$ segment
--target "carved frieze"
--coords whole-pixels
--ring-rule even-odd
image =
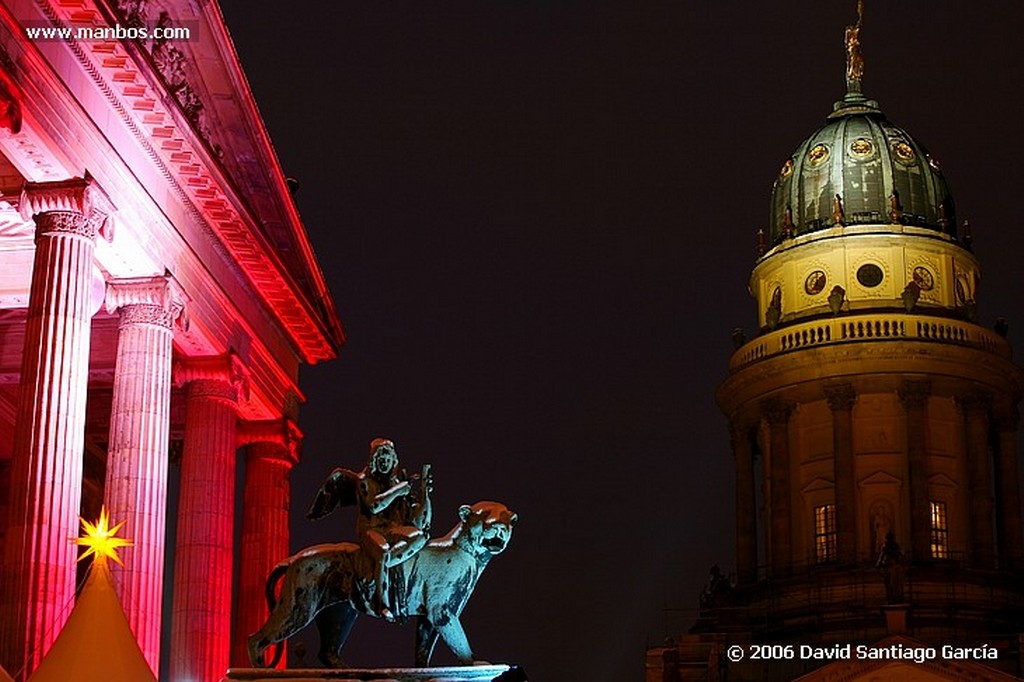
[[[140,41],[140,45],[148,52],[158,75],[195,131],[217,157],[222,155],[221,147],[213,142],[211,130],[207,123],[204,104],[197,90],[189,80],[188,60],[184,52],[169,39],[160,37],[147,42]],[[155,23],[155,27],[164,29],[174,27],[174,22],[168,11],[160,10],[155,22],[150,17],[156,10],[148,0],[115,0],[114,10],[124,26],[143,27],[148,23]]]

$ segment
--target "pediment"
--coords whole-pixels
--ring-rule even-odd
[[[928,478],[928,484],[933,486],[944,487],[948,487],[954,489],[958,489],[959,485],[957,482],[944,473],[936,473]]]
[[[820,477],[816,477],[810,481],[807,485],[802,488],[801,492],[805,494],[818,491],[827,490],[834,490],[834,482],[830,480]]]
[[[900,486],[903,484],[901,479],[887,472],[879,470],[861,479],[858,483],[859,486],[893,485]]]

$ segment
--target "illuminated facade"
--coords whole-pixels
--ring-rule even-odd
[[[164,657],[173,680],[218,681],[230,663],[245,663],[243,637],[260,624],[263,579],[273,562],[288,554],[289,471],[299,456],[299,365],[333,358],[345,336],[216,3],[169,0],[1,0],[0,5],[0,356],[0,653],[0,663],[20,681],[36,668],[71,611],[76,585],[75,546],[80,511],[93,519],[102,501],[136,543],[113,573],[132,629],[153,671]],[[164,575],[170,458],[181,461],[173,585]],[[173,591],[171,652],[159,651],[164,590]],[[236,449],[245,452],[244,516],[234,518]],[[231,599],[234,554],[241,554],[240,596]],[[115,39],[96,39],[95,28],[115,32]],[[241,547],[233,548],[234,527],[241,524]]]
[[[983,327],[977,323],[975,294],[981,276],[966,224],[958,229],[953,200],[937,161],[907,132],[888,121],[877,103],[862,95],[858,26],[847,28],[847,92],[820,127],[781,166],[772,192],[770,228],[759,236],[760,254],[749,281],[757,306],[759,335],[737,347],[716,400],[728,419],[736,470],[736,581],[720,580],[705,592],[696,626],[680,642],[648,651],[648,679],[792,679],[825,663],[777,656],[757,662],[746,656],[758,642],[794,646],[894,642],[900,646],[987,643],[999,651],[998,660],[947,662],[913,669],[917,679],[1014,679],[1022,672],[1020,632],[1024,632],[1024,558],[1016,440],[1024,374],[1013,362],[1004,329]],[[811,674],[807,679],[909,679],[910,669],[891,669],[879,678],[879,666],[853,661]],[[728,646],[743,646],[744,661],[728,659]]]

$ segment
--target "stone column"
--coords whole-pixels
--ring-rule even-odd
[[[221,679],[229,664],[232,599],[233,539],[237,402],[247,391],[247,374],[235,355],[189,360],[174,366],[175,385],[185,385],[187,390],[184,443],[182,454],[172,613],[171,658],[170,678],[176,681],[214,682]]]
[[[1000,566],[1016,569],[1024,567],[1024,541],[1022,525],[1016,442],[1016,435],[1020,416],[1016,406],[1005,410],[997,416],[996,423],[998,431],[998,454],[996,479],[998,483],[997,511],[998,531],[1000,541]]]
[[[788,575],[792,568],[791,505],[789,439],[788,424],[793,408],[792,404],[774,398],[763,401],[762,410],[770,425],[770,465],[769,469],[771,534],[770,543],[770,558],[773,575],[777,577]]]
[[[927,486],[926,419],[926,411],[927,401],[930,394],[930,382],[906,380],[900,390],[899,395],[904,405],[907,422],[907,454],[910,502],[911,556],[914,561],[924,561],[930,559],[930,538],[931,520]]]
[[[105,488],[105,504],[116,522],[126,522],[122,535],[133,540],[133,547],[123,553],[124,567],[111,564],[123,609],[150,668],[157,674],[159,667],[167,493],[167,481],[173,324],[182,318],[185,295],[170,277],[146,277],[120,280],[108,283],[106,309],[120,315],[118,344],[115,368]]]
[[[856,489],[853,446],[852,409],[857,397],[851,383],[824,387],[824,391],[833,416],[834,484],[834,494],[837,528],[837,550],[839,562],[849,564],[855,563],[857,559],[856,534]]]
[[[246,639],[263,625],[269,615],[264,591],[267,577],[274,566],[289,555],[290,471],[298,461],[302,433],[290,419],[271,421],[245,422],[239,430],[239,446],[246,446],[246,464],[241,538],[239,591],[235,634],[232,649],[232,666],[249,667]]]
[[[743,421],[734,421],[730,426],[731,441],[736,467],[735,481],[736,485],[736,532],[737,578],[740,584],[753,584],[757,578],[757,515],[755,489],[751,424]]]
[[[992,497],[991,474],[988,446],[988,413],[991,402],[991,395],[980,391],[976,391],[957,399],[965,417],[967,461],[969,474],[971,543],[971,564],[982,567],[993,567],[995,555],[994,529],[992,520],[994,508]]]
[[[14,674],[23,669],[26,677],[32,673],[66,621],[74,602],[76,548],[68,539],[78,537],[91,317],[95,311],[89,289],[94,273],[94,249],[97,236],[110,237],[107,218],[113,207],[89,177],[53,183],[27,183],[20,199],[21,214],[35,221],[36,243],[20,381],[19,405],[14,435],[8,529],[4,554],[3,598],[0,602],[0,663]]]

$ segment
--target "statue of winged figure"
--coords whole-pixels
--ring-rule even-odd
[[[401,581],[389,581],[390,571],[411,558],[428,543],[432,513],[430,499],[433,481],[429,463],[424,465],[421,474],[410,476],[398,466],[399,462],[394,442],[378,437],[370,443],[368,465],[358,473],[343,467],[335,468],[320,487],[306,517],[319,520],[339,507],[356,506],[358,511],[356,530],[360,547],[370,562],[370,574],[361,577],[375,584],[375,600],[371,606],[377,616],[391,621],[404,617],[406,597],[402,592]]]

